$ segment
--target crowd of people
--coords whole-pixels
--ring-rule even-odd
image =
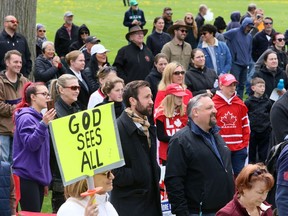
[[[288,60],[285,44],[288,35],[273,29],[273,18],[251,2],[243,16],[237,11],[233,11],[228,26],[222,16],[216,17],[213,25],[204,22],[208,7],[202,3],[196,16],[189,12],[185,13],[182,20],[173,21],[173,11],[171,7],[164,7],[162,15],[154,18],[152,31],[148,36],[144,11],[140,9],[137,0],[123,1],[129,8],[124,15],[123,26],[129,30],[125,36],[128,44],[120,48],[113,63],[109,63],[107,55],[109,51],[96,36],[92,36],[86,24],[79,26],[73,23],[74,14],[68,10],[64,15],[64,24],[56,31],[54,43],[46,38],[46,27],[42,24],[36,24],[36,48],[37,58],[33,62],[25,37],[17,32],[18,20],[11,15],[5,17],[3,30],[0,34],[0,161],[0,215],[15,215],[18,200],[22,211],[41,212],[44,195],[52,190],[52,211],[58,215],[114,215],[130,215],[153,216],[162,215],[161,202],[163,191],[167,193],[172,213],[178,216],[253,215],[271,216],[276,206],[280,216],[287,214],[288,210],[288,148],[284,148],[277,165],[279,171],[276,180],[267,170],[264,164],[271,146],[288,139],[287,89],[288,85]],[[82,198],[80,194],[87,190],[87,182],[83,180],[64,187],[49,132],[48,123],[53,120],[112,102],[124,157],[125,166],[92,176],[96,187],[101,187],[95,196]],[[164,184],[160,186],[160,165],[164,171]],[[268,192],[274,187],[276,192],[269,197],[269,204],[266,200]],[[32,72],[36,82],[29,81]],[[51,108],[46,105],[50,103],[55,105]],[[32,71],[32,61],[36,68]],[[147,35],[147,44],[143,39]]]

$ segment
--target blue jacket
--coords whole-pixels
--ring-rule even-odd
[[[288,168],[288,145],[286,145],[280,154],[277,163],[277,184],[275,200],[278,211],[279,216],[287,215],[288,209],[288,180],[287,176]]]
[[[222,74],[227,73],[229,72],[231,68],[232,62],[230,51],[226,43],[219,41],[215,38],[215,44],[214,49],[216,57],[217,70],[217,74],[219,75]],[[206,67],[211,68],[209,69],[214,69],[212,59],[210,51],[209,53],[208,44],[204,41],[198,45],[198,48],[200,48],[203,50],[205,57],[205,63]]]
[[[143,28],[143,27],[146,23],[145,16],[144,17],[144,12],[140,9],[136,10],[138,11],[133,11],[131,7],[130,8],[130,9],[125,12],[124,18],[123,25],[129,28],[129,29],[134,26],[136,25],[132,24],[133,20],[136,20],[141,22],[141,23],[140,27]]]
[[[37,112],[36,110],[30,107],[26,107],[15,112],[15,125],[16,127],[14,135],[13,144],[13,161],[14,159],[13,169],[14,173],[22,178],[34,181],[41,185],[46,186],[50,185],[51,178],[51,174],[49,162],[50,154],[50,141],[48,127],[44,124],[39,122],[42,120],[42,114]]]
[[[248,33],[246,35],[244,32],[245,28],[250,24],[254,25],[253,24],[253,22],[251,18],[245,18],[239,28],[235,28],[228,31],[224,33],[224,36],[227,41],[226,42],[228,47],[229,47],[232,57],[232,63],[235,64],[242,66],[248,66],[251,60],[252,48],[252,35]]]
[[[10,164],[6,162],[1,161],[0,168],[0,215],[3,216],[11,216],[10,198],[11,180],[11,171]]]

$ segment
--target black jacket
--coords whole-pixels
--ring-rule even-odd
[[[253,38],[252,49],[252,57],[255,63],[261,55],[262,55],[264,51],[268,49],[271,43],[270,40],[267,39],[267,36],[271,37],[274,33],[275,35],[275,30],[272,30],[272,31],[270,35],[266,34],[265,30],[261,30],[263,31],[257,33]]]
[[[205,93],[208,88],[214,95],[218,87],[218,77],[216,73],[213,69],[207,68],[206,66],[202,69],[198,68],[194,68],[196,67],[190,65],[185,75],[185,85],[186,83],[188,89],[192,92],[193,96],[195,96],[199,94]]]
[[[15,33],[12,38],[10,35],[9,36],[5,30],[3,30],[0,35],[0,71],[5,70],[6,66],[4,61],[4,57],[7,51],[16,49],[17,50],[22,54],[22,65],[21,72],[27,79],[32,69],[32,67],[31,54],[26,40],[24,36],[18,33]]]
[[[78,30],[78,40],[73,42],[69,47],[69,52],[73,51],[74,50],[78,50],[86,43],[84,43],[82,38],[81,37],[81,32],[83,31],[87,31],[88,33],[88,35],[90,35],[90,31],[86,25],[84,24],[80,26]]]
[[[153,96],[153,101],[155,101],[156,95],[158,91],[158,86],[162,78],[162,74],[160,72],[159,73],[155,67],[153,67],[150,73],[146,76],[145,80],[148,82],[149,82],[151,91]]]
[[[37,83],[38,81],[46,83],[47,87],[48,86],[51,80],[57,78],[66,72],[65,68],[61,65],[61,66],[56,68],[52,63],[41,54],[41,55],[38,56],[35,61],[35,70],[34,74],[35,80]]]
[[[137,45],[132,42],[130,44],[121,48],[118,52],[113,65],[117,68],[117,75],[124,80],[125,84],[129,83],[130,81],[139,80],[144,80],[151,70],[153,66],[154,57],[152,53],[148,47],[143,43],[143,49],[140,49]]]
[[[123,102],[118,102],[112,101],[108,101],[109,98],[107,97],[105,98],[104,98],[103,102],[100,103],[95,106],[96,107],[109,103],[113,103],[112,102],[114,103],[114,109],[116,118],[120,117],[120,116],[124,110],[125,108],[125,104],[124,106]]]
[[[86,83],[88,86],[88,91],[86,88],[84,84],[78,79],[79,84],[81,88],[80,92],[79,93],[77,102],[76,102],[81,109],[82,110],[86,110],[89,100],[90,96],[92,93],[90,89],[89,82],[88,78],[84,75],[86,74],[81,73],[81,75],[83,79]],[[67,72],[67,74],[75,75],[71,69],[68,69]]]
[[[271,128],[270,117],[270,111],[272,106],[272,102],[270,100],[267,95],[261,96],[263,97],[258,98],[254,96],[249,96],[249,97],[245,102],[245,104],[248,109],[248,114],[250,123],[250,127],[252,131],[259,133],[263,132],[269,128]]]
[[[190,213],[199,214],[201,208],[203,213],[215,213],[227,204],[232,199],[234,192],[234,183],[232,170],[230,150],[229,150],[221,136],[216,132],[212,132],[218,150],[223,162],[218,158],[212,146],[199,132],[199,128],[190,119],[187,126],[183,128],[179,131],[171,138],[169,143],[165,179],[165,183],[169,199],[172,209],[172,213],[178,216],[189,216]]]
[[[98,89],[99,88],[99,84],[97,76],[97,73],[99,69],[98,63],[95,56],[97,54],[93,54],[95,55],[92,55],[89,62],[87,67],[84,70],[82,74],[84,74],[88,79],[89,84],[90,88],[90,90],[92,93]],[[110,66],[109,62],[106,62],[105,64],[106,66]]]
[[[160,193],[159,189],[160,169],[156,160],[156,142],[155,127],[151,125],[149,128],[151,143],[151,148],[149,149],[146,136],[135,124],[125,111],[124,111],[117,120],[118,129],[125,161],[125,166],[124,166],[113,171],[115,178],[113,182],[113,189],[111,193],[111,202],[120,216],[139,216],[137,215],[146,216],[158,216],[162,215],[160,204]]]
[[[194,33],[191,25],[191,28],[186,29],[188,30],[188,31],[187,35],[184,40],[186,40],[184,41],[190,44],[192,49],[198,48],[197,47],[198,45],[197,38],[195,38]]]
[[[287,107],[288,101],[288,90],[284,95],[277,100],[273,105],[270,114],[270,119],[272,127],[273,133],[275,136],[276,140],[276,144],[280,143],[280,142],[284,141],[284,139],[288,134],[288,105]]]
[[[53,191],[58,192],[63,192],[64,188],[63,185],[59,168],[57,162],[55,153],[54,148],[52,145],[52,141],[49,143],[51,143],[50,150],[51,148],[50,155],[50,167],[52,175],[52,181],[51,186]],[[59,95],[55,103],[55,109],[57,113],[55,118],[59,118],[67,116],[78,112],[81,111],[80,107],[75,103],[74,103],[70,106],[65,103]]]
[[[265,93],[269,98],[274,88],[276,88],[278,83],[280,79],[284,79],[284,88],[287,89],[288,89],[288,79],[285,73],[278,67],[276,72],[274,73],[268,70],[267,67],[262,67],[259,72],[255,72],[253,76],[253,78],[255,77],[259,77],[265,80]]]
[[[133,11],[131,7],[130,6],[129,10],[126,11],[124,17],[123,25],[129,28],[129,29],[134,26],[135,26],[135,25],[131,23],[135,20],[140,21],[141,23],[140,27],[143,28],[143,27],[146,23],[145,16],[144,17],[144,12],[140,9],[136,10],[138,11]]]
[[[148,36],[146,42],[147,46],[151,51],[154,56],[155,56],[159,53],[160,53],[164,45],[165,44],[170,41],[171,41],[171,36],[167,33],[165,32],[159,33],[155,31],[153,33]]]
[[[71,38],[69,35],[64,25],[64,23],[57,31],[55,37],[55,42],[54,40],[55,48],[56,52],[59,57],[65,57],[65,56],[69,51],[69,46],[75,41],[77,41],[78,37],[78,29],[79,27],[73,24],[72,23],[71,34]]]

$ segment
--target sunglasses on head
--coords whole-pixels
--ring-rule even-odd
[[[285,38],[279,38],[276,40],[280,42],[285,41]]]
[[[81,35],[85,34],[89,34],[88,31],[84,31],[80,33]]]
[[[257,169],[252,173],[249,175],[249,178],[250,180],[252,176],[255,176],[256,177],[262,174],[264,174],[268,172],[266,169],[263,169],[259,168]]]
[[[106,178],[109,179],[111,178],[111,174],[112,174],[111,170],[109,171],[105,171],[107,172],[102,173],[102,175],[106,175]]]
[[[45,34],[46,30],[38,30],[38,32],[44,32]]]
[[[15,20],[10,20],[5,22],[11,22],[13,24],[17,23],[18,25],[19,23],[19,21]]]
[[[67,86],[63,88],[69,88],[73,91],[79,90],[80,92],[81,88],[80,86]]]
[[[175,71],[174,70],[173,75],[181,75],[179,74],[184,75],[185,73],[185,71]]]
[[[180,30],[183,34],[184,32],[187,33],[188,31],[184,29],[178,29],[179,32]]]

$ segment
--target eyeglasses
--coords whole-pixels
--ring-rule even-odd
[[[201,35],[205,35],[209,32],[202,32]]]
[[[188,31],[184,29],[178,29],[179,32],[180,30],[183,34],[184,32],[187,33]]]
[[[181,74],[182,75],[186,74],[185,73],[185,71],[175,71],[174,70],[173,75],[177,75],[177,76]]]
[[[46,30],[38,30],[38,32],[44,32],[45,34]]]
[[[274,23],[272,22],[264,22],[265,25],[272,25]]]
[[[268,173],[267,172],[267,170],[265,169],[261,169],[259,168],[257,169],[252,173],[249,175],[249,181],[253,175],[254,176],[256,177],[262,174]]]
[[[280,42],[285,41],[285,38],[280,38],[276,39],[276,40]]]
[[[84,31],[80,33],[81,35],[85,34],[89,34],[88,31]]]
[[[19,21],[15,20],[9,20],[5,22],[11,22],[13,24],[17,23],[18,25],[19,23]]]
[[[105,171],[107,172],[102,173],[102,175],[106,175],[106,178],[109,179],[110,179],[112,174],[111,170],[109,171]]]
[[[81,87],[79,86],[67,86],[62,88],[68,88],[72,90],[73,91],[79,90],[80,92]]]
[[[50,93],[46,92],[39,92],[34,94],[37,94],[35,95],[39,94],[43,95],[45,97],[50,97]]]

